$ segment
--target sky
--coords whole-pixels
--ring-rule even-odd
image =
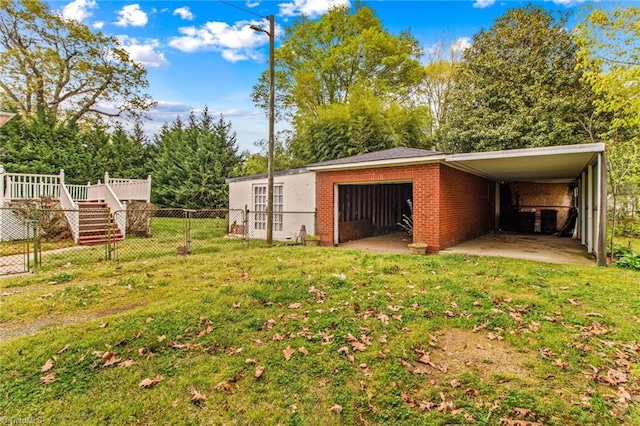
[[[258,152],[256,141],[267,139],[268,121],[264,111],[255,107],[251,99],[252,88],[268,65],[268,35],[249,29],[252,24],[268,28],[268,23],[263,17],[274,14],[276,25],[276,49],[279,35],[300,13],[316,20],[334,5],[349,4],[349,0],[246,0],[242,1],[86,0],[60,1],[48,1],[49,6],[67,18],[83,22],[95,31],[119,38],[132,59],[145,66],[149,83],[147,91],[157,103],[144,125],[147,135],[153,135],[165,122],[171,123],[179,116],[186,118],[190,112],[200,113],[205,106],[216,116],[222,115],[236,133],[239,151]],[[415,1],[370,0],[361,2],[375,10],[385,29],[394,35],[407,30],[418,40],[425,51],[424,64],[428,62],[428,52],[435,46],[443,43],[463,48],[471,43],[474,34],[491,26],[494,20],[510,8],[522,6],[530,2],[497,0]],[[549,0],[532,2],[554,11],[578,10],[585,0]],[[278,123],[276,130],[286,128],[286,123]]]

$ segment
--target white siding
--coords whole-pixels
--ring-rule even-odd
[[[303,172],[289,174],[275,175],[274,180],[274,185],[282,185],[283,191],[283,227],[281,232],[274,227],[273,237],[277,240],[284,240],[295,237],[299,232],[302,224],[305,226],[307,234],[315,234],[315,217],[314,213],[316,208],[315,191],[315,172]],[[258,185],[267,185],[267,177],[253,179],[247,179],[229,182],[229,208],[242,210],[246,207],[253,213],[254,206],[253,188]],[[261,239],[266,238],[266,230],[255,229],[255,214],[250,212],[248,225],[249,237]]]

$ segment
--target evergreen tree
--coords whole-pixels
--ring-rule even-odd
[[[156,139],[156,150],[152,163],[153,184],[152,189],[153,202],[163,207],[206,208],[216,208],[228,206],[228,189],[225,179],[238,173],[241,163],[241,156],[237,153],[236,136],[231,127],[231,123],[226,122],[222,116],[215,122],[206,107],[199,118],[192,112],[186,125],[178,118],[170,125],[164,125]]]

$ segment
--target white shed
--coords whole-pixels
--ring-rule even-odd
[[[274,205],[273,238],[280,241],[295,240],[299,235],[303,226],[307,234],[316,234],[315,217],[316,204],[315,195],[316,190],[315,173],[304,168],[287,170],[274,173]],[[267,174],[231,178],[226,180],[229,185],[229,209],[236,210],[248,209],[249,213],[246,225],[248,238],[266,239],[266,224]],[[230,224],[232,234],[239,233],[233,231],[244,229],[239,227],[241,224]]]

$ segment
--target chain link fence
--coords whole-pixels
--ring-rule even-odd
[[[41,268],[50,268],[112,260],[129,261],[164,256],[179,256],[217,252],[263,246],[266,235],[267,213],[227,209],[192,210],[186,209],[157,209],[136,207],[112,213],[106,208],[82,208],[78,210],[44,209],[27,206],[0,209],[0,275],[19,273]],[[275,243],[288,244],[301,243],[305,235],[315,233],[316,212],[274,212],[273,237]]]

